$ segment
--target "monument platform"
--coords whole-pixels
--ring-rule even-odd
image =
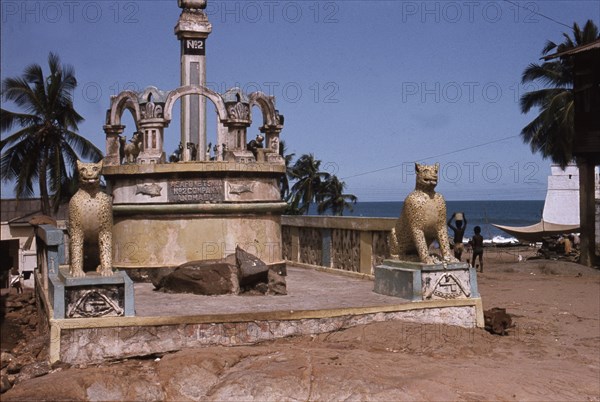
[[[381,265],[376,267],[374,272],[375,292],[381,294],[409,299],[415,301],[424,300],[478,298],[480,297],[477,284],[476,270],[467,263],[452,263],[426,264],[418,262],[413,262],[387,259]]]
[[[135,283],[135,316],[89,318],[47,319],[50,330],[50,360],[78,364],[86,364],[138,356],[150,356],[192,347],[221,345],[226,346],[247,345],[283,337],[324,333],[373,322],[397,320],[427,324],[446,324],[472,328],[484,326],[481,298],[414,301],[375,293],[373,280],[300,267],[288,266],[287,286],[288,296],[204,296],[189,294],[170,294],[154,291],[151,283]],[[44,291],[38,290],[38,296],[47,317],[55,317]]]
[[[74,277],[70,275],[68,266],[62,266],[57,273],[48,275],[49,290],[48,295],[53,308],[53,318],[60,319],[77,317],[112,316],[133,316],[135,311],[133,281],[123,272],[116,272],[110,276],[102,276],[95,272],[90,272],[84,277]]]

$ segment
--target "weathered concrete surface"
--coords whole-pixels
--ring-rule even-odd
[[[432,400],[531,400],[536,401],[597,400],[600,393],[598,378],[600,372],[599,339],[600,276],[597,271],[557,261],[525,263],[495,267],[493,262],[481,277],[481,291],[488,307],[503,306],[514,316],[517,324],[503,337],[492,335],[482,329],[467,329],[442,325],[425,325],[397,321],[376,323],[320,335],[282,339],[253,346],[213,347],[190,349],[150,359],[130,360],[98,366],[54,366],[49,375],[17,384],[1,397],[2,401],[21,400],[97,400],[304,401],[362,400],[367,401]],[[31,333],[22,337],[31,343]]]
[[[55,322],[55,330],[51,343],[60,347],[59,351],[51,350],[50,354],[65,362],[80,364],[129,357],[171,352],[186,348],[215,345],[247,345],[284,337],[325,333],[376,322],[392,320],[402,320],[423,323],[442,323],[474,328],[478,322],[478,308],[481,309],[480,301],[472,300],[436,301],[413,303],[394,297],[373,293],[373,281],[347,277],[306,269],[290,267],[288,271],[289,291],[288,296],[236,296],[232,295],[208,296],[189,294],[170,294],[153,291],[151,284],[136,284],[137,317],[111,320]]]
[[[246,322],[188,324],[170,325],[161,325],[137,327],[132,326],[113,328],[84,328],[63,330],[60,340],[60,358],[62,362],[73,364],[100,363],[107,360],[166,353],[194,347],[219,345],[225,346],[248,345],[293,336],[322,334],[376,322],[397,321],[417,322],[424,324],[443,324],[475,327],[477,316],[476,306],[464,306],[413,310],[385,313],[379,313],[296,320],[270,320]]]
[[[148,206],[146,210],[139,205],[140,211],[130,211],[131,217],[124,217],[115,212],[113,231],[114,244],[113,267],[118,268],[151,268],[176,267],[190,261],[220,259],[234,253],[237,245],[268,263],[281,262],[281,232],[279,215],[254,215],[258,206],[253,210],[237,209],[245,204],[201,204],[197,207],[206,209],[183,219],[173,219],[182,214],[176,207],[185,208],[191,205],[161,206]],[[211,214],[211,207],[227,209],[215,215]],[[152,216],[153,209],[164,209],[159,217]],[[226,219],[225,211],[234,216]]]

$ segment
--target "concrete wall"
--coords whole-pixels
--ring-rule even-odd
[[[548,188],[545,201],[543,216],[544,221],[552,223],[563,224],[579,224],[580,218],[579,189],[579,171],[577,167],[573,165],[567,166],[564,171],[557,165],[552,165],[551,170],[551,174],[548,178]]]
[[[380,265],[384,258],[389,258],[389,250],[387,239],[392,228],[398,218],[364,218],[313,216],[282,216],[282,242],[284,259],[298,263],[331,268],[368,275],[373,275],[374,266]]]
[[[115,217],[113,229],[113,263],[115,268],[149,268],[176,267],[186,262],[197,260],[219,259],[234,253],[237,245],[268,263],[278,262],[282,260],[281,245],[280,217],[275,215],[254,215],[245,216],[217,215],[215,216],[164,216],[159,219],[146,217]]]

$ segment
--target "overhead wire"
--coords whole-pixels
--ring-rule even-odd
[[[571,29],[573,27],[566,24],[551,17],[545,15],[530,8],[526,7],[523,6],[513,1],[509,0],[504,0],[504,1],[517,7],[528,11],[539,16],[547,19],[553,22]]]
[[[506,137],[490,141],[476,145],[467,147],[435,155],[422,158],[417,158],[416,161],[425,161],[431,159],[449,155],[485,146],[507,140],[519,137],[519,135],[513,135]],[[362,176],[383,171],[392,169],[404,166],[404,163],[399,164],[364,172],[348,176],[341,178],[343,180]]]

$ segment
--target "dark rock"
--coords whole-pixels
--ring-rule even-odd
[[[160,284],[163,279],[164,278],[172,273],[177,269],[175,268],[158,268],[160,269],[155,269],[149,270],[147,274],[149,279],[153,285],[157,288],[158,288]]]
[[[269,267],[268,278],[268,294],[273,295],[287,295],[286,281],[285,277],[287,274],[285,263],[275,264]]]
[[[3,351],[0,355],[0,368],[3,369],[8,366],[8,365],[11,361],[15,360],[15,357],[11,354],[7,352]]]
[[[164,292],[171,293],[191,293],[205,295],[239,294],[239,286],[236,267],[221,260],[213,260],[211,261],[194,261],[183,264],[170,274],[163,277],[159,284],[158,289]]]
[[[12,385],[9,380],[7,375],[3,374],[1,375],[0,376],[0,394],[3,393],[4,393],[9,390],[12,386]]]
[[[49,373],[50,369],[50,364],[46,361],[39,362],[34,362],[30,364],[23,366],[20,371],[18,375],[18,383],[32,378],[40,377]]]
[[[237,266],[239,270],[239,279],[240,287],[254,287],[258,282],[268,283],[268,266],[261,260],[255,256],[245,251],[238,246],[235,253]]]
[[[11,360],[13,361],[10,361],[6,368],[7,372],[10,374],[14,374],[19,372],[23,366],[23,365],[19,360],[15,359]]]
[[[183,264],[175,269],[156,269],[152,274],[148,270],[148,275],[157,290],[169,293],[191,293],[205,295],[238,294],[242,291],[246,294],[269,294],[273,295],[282,294],[287,294],[285,278],[286,272],[285,263],[268,265],[257,257],[237,247],[236,252],[221,260],[194,261]]]
[[[492,334],[503,335],[507,335],[507,329],[512,326],[512,319],[510,315],[506,313],[506,309],[502,308],[493,308],[484,312],[485,329]]]
[[[265,294],[268,292],[269,288],[267,284],[263,282],[260,282],[256,284],[254,289],[261,294]]]

